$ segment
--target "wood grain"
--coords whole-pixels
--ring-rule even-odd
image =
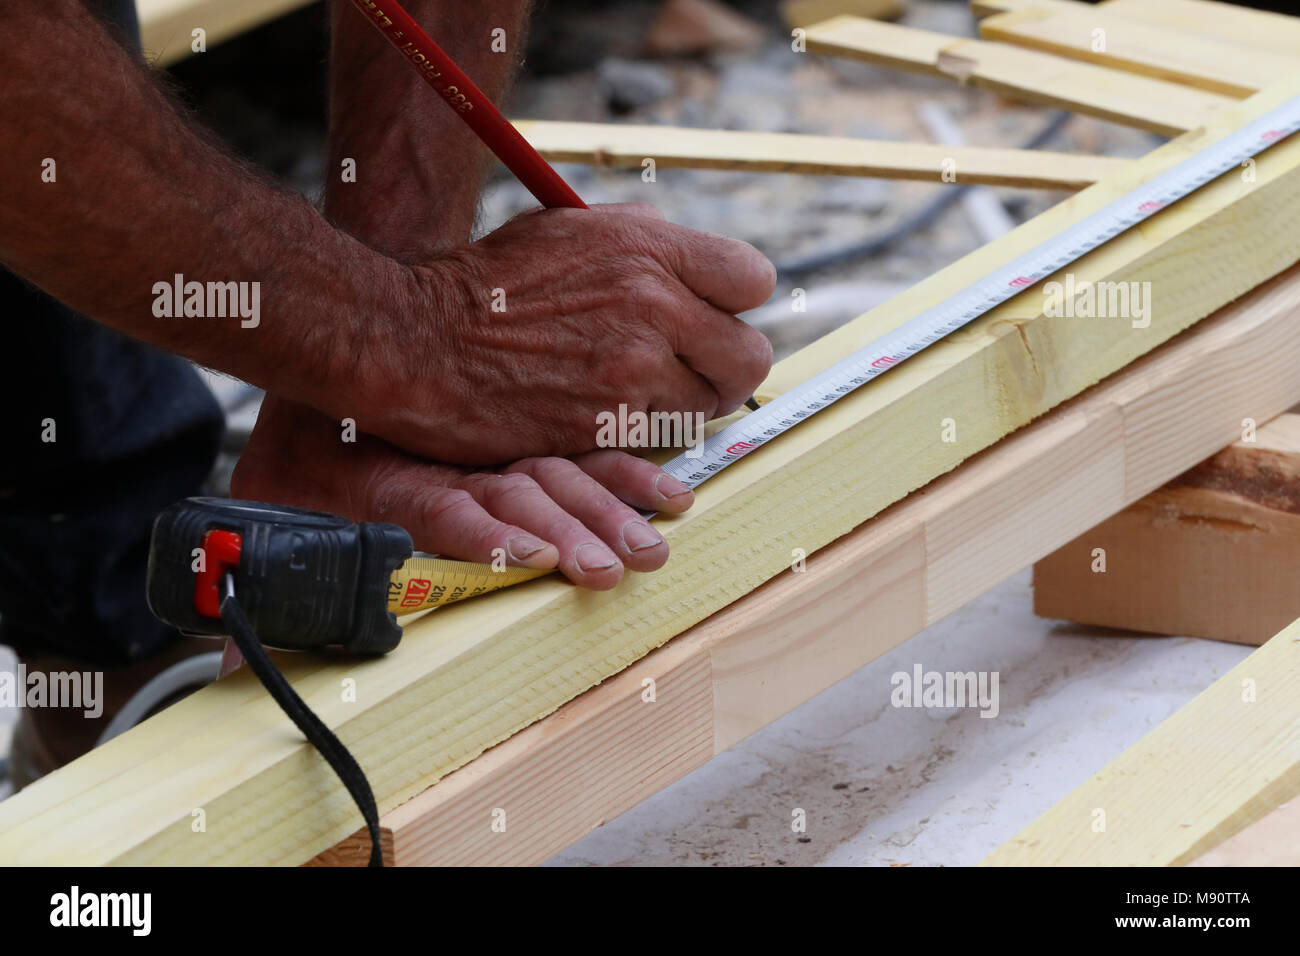
[[[1022,568],[1070,535],[1142,493],[1129,476],[1173,474],[1233,434],[1243,414],[1269,415],[1300,397],[1300,371],[1289,357],[1300,344],[1300,266],[1287,273],[872,519],[809,558],[803,571],[788,570],[622,672],[496,747],[384,817],[398,865],[535,864],[795,707]],[[365,862],[369,839],[362,830],[317,861],[356,865]],[[512,830],[492,833],[487,823],[494,808],[511,808]],[[1216,375],[1208,359],[1213,356],[1231,370],[1250,368],[1253,374]],[[646,678],[656,680],[659,692],[653,706],[642,700]],[[1155,428],[1173,440],[1157,443],[1141,440]],[[676,676],[688,672],[710,678],[687,682]]]
[[[1085,8],[1075,11],[1029,7],[991,16],[980,22],[980,33],[984,37],[1146,76],[1188,85],[1224,95],[1241,97],[1249,95],[1300,70],[1300,52],[1283,53],[1240,46],[1231,41],[1118,15],[1101,8]]]
[[[1252,441],[1239,441],[1037,562],[1034,569],[1034,609],[1041,616],[1132,631],[1191,636],[1260,645],[1300,614],[1300,444],[1300,415],[1286,414],[1262,426]],[[1096,570],[1099,551],[1105,560],[1104,572]]]

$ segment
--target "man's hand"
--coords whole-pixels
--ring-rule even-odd
[[[338,425],[308,407],[267,395],[252,436],[233,475],[232,492],[236,497],[297,505],[341,514],[354,520],[391,521],[409,530],[417,549],[464,560],[490,562],[500,548],[511,566],[559,569],[576,584],[595,589],[613,588],[625,570],[654,571],[666,561],[669,549],[665,541],[633,508],[678,513],[691,506],[694,494],[650,462],[612,449],[592,452],[576,459],[536,458],[519,461],[500,474],[469,471],[417,460],[370,436],[358,434],[356,442],[342,442]]]
[[[596,448],[597,416],[625,404],[631,412],[703,413],[709,419],[736,409],[765,377],[773,357],[769,341],[734,315],[767,301],[776,278],[771,263],[748,244],[668,224],[652,206],[632,205],[590,210],[545,210],[522,215],[480,241],[452,249],[426,265],[413,267],[415,298],[399,312],[373,316],[357,350],[352,382],[326,381],[312,403],[406,449],[437,460],[469,465],[492,464],[527,456],[568,455]]]

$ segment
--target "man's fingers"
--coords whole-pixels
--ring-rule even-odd
[[[707,421],[723,413],[722,397],[716,385],[684,361],[675,356],[665,358],[658,376],[649,390],[650,413],[662,412],[678,414],[684,420],[689,415],[693,428],[697,411],[703,414],[703,419]],[[729,396],[735,389],[729,389]]]
[[[701,302],[681,326],[676,344],[678,356],[693,370],[709,382],[717,396],[716,418],[728,414],[741,406],[767,376],[772,364],[773,350],[771,343],[764,335],[734,316]]]
[[[745,242],[669,224],[661,228],[666,231],[665,240],[660,246],[666,264],[694,293],[724,312],[733,315],[760,306],[766,302],[775,288],[777,277],[775,267],[763,254]]]
[[[469,492],[459,488],[427,485],[420,480],[420,466],[412,465],[410,472],[402,476],[400,490],[389,489],[388,500],[397,504],[388,512],[388,518],[405,527],[412,537],[416,549],[435,553],[460,560],[489,563],[503,553],[507,565],[532,568],[553,568],[557,566],[559,555],[555,545],[518,525],[505,522],[489,513]]]
[[[623,565],[616,553],[600,540],[600,536],[556,501],[528,474],[518,470],[505,474],[470,474],[459,482],[488,513],[501,520],[513,523],[554,544],[558,551],[558,567],[569,579],[583,587],[604,590],[614,587],[622,577]]]
[[[586,473],[574,462],[558,458],[531,458],[516,463],[507,470],[527,475],[562,509],[600,538],[619,558],[625,566],[638,571],[650,571],[661,567],[668,557],[668,544],[658,532],[612,492]]]
[[[634,509],[676,514],[681,513],[691,507],[695,500],[693,491],[650,461],[615,449],[603,449],[575,456],[572,461],[585,473]]]

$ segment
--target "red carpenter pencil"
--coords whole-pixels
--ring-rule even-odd
[[[397,0],[352,0],[367,18],[407,59],[426,81],[541,204],[547,207],[587,208],[585,203],[500,112],[484,93],[469,79],[403,8]]]

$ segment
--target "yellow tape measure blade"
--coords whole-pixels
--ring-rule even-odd
[[[488,564],[465,562],[417,554],[391,574],[388,593],[388,609],[396,615],[410,614],[498,590],[548,574],[551,570],[504,567],[499,570]]]

